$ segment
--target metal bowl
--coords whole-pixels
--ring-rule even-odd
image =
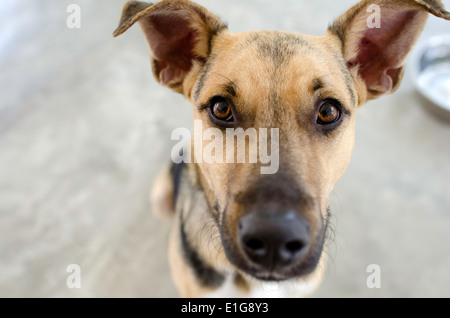
[[[428,102],[423,104],[430,110],[441,119],[450,120],[450,34],[435,36],[424,42],[418,45],[412,56],[411,67],[411,76],[416,89]]]

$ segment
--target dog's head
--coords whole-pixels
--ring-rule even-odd
[[[316,37],[294,33],[265,31],[232,34],[220,19],[197,4],[184,0],[165,0],[154,5],[133,1],[124,7],[120,24],[114,35],[121,34],[138,21],[149,45],[154,75],[160,83],[182,94],[192,103],[194,119],[203,124],[196,134],[204,134],[210,140],[193,150],[200,183],[216,216],[227,258],[239,269],[261,280],[282,280],[306,275],[315,269],[322,253],[328,218],[329,196],[335,184],[345,171],[351,156],[354,139],[355,112],[366,101],[395,91],[400,85],[407,57],[420,34],[430,13],[446,19],[450,19],[440,0],[364,0],[352,8],[329,27],[325,36]],[[269,153],[276,164],[266,171]],[[207,161],[205,153],[216,159]],[[246,143],[235,142],[241,136]]]

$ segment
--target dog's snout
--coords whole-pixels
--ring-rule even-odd
[[[238,234],[240,245],[246,255],[252,262],[257,264],[267,270],[274,271],[290,265],[299,259],[306,252],[310,239],[309,223],[305,220],[298,217],[294,212],[280,213],[270,213],[252,212],[242,217],[239,223]]]

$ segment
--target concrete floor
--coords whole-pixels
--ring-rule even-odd
[[[165,253],[170,223],[154,218],[146,196],[158,169],[168,160],[171,148],[170,133],[175,127],[191,127],[191,109],[183,98],[156,84],[150,70],[147,47],[137,26],[116,40],[110,37],[118,22],[123,0],[76,0],[81,8],[81,29],[66,28],[67,6],[75,1],[2,0],[0,7],[0,297],[164,297],[177,296],[171,280]],[[330,259],[325,280],[314,297],[450,297],[450,124],[439,120],[424,109],[407,75],[397,94],[369,103],[359,111],[357,122],[357,138],[351,164],[332,195],[332,208],[335,239],[328,247]],[[319,35],[325,33],[326,26],[356,1],[351,0],[339,1],[202,0],[198,1],[227,21],[234,32],[262,29],[287,30]],[[81,269],[81,289],[69,289],[66,285],[68,264],[78,264]],[[432,17],[421,40],[437,33],[450,33],[450,23]],[[381,289],[371,289],[366,285],[368,264],[378,264],[381,270]]]

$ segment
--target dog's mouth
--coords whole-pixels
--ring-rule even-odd
[[[272,269],[256,264],[240,255],[236,252],[229,248],[225,247],[226,254],[229,260],[237,269],[258,280],[265,281],[272,281],[278,282],[306,276],[314,272],[320,260],[323,250],[323,241],[321,244],[317,244],[317,247],[304,258],[300,260],[295,264],[293,264],[284,268],[274,268]]]

